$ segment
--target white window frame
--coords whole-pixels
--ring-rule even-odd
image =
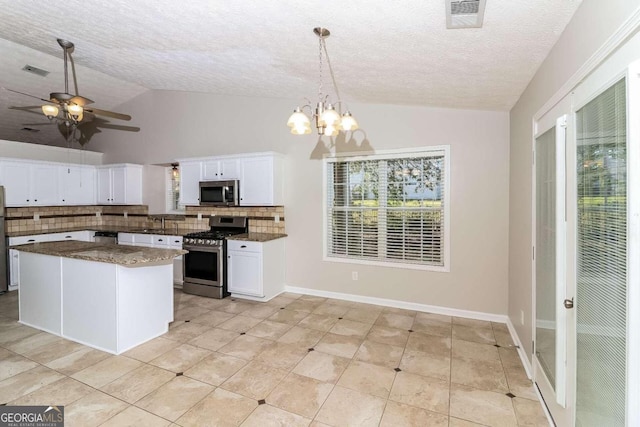
[[[450,224],[451,211],[450,190],[451,173],[450,169],[451,157],[449,145],[440,145],[407,149],[379,150],[375,154],[367,155],[360,153],[335,153],[323,155],[323,261],[353,264],[357,264],[406,269],[440,272],[450,272],[450,243],[451,239]],[[444,196],[443,201],[444,207],[443,265],[438,266],[410,263],[389,262],[385,261],[335,257],[328,255],[328,208],[327,203],[328,189],[327,185],[328,179],[327,173],[328,163],[337,158],[346,158],[350,161],[364,161],[397,159],[410,157],[435,155],[441,153],[444,157]]]

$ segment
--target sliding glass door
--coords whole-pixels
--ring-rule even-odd
[[[627,126],[626,79],[622,78],[576,112],[577,192],[577,245],[576,250],[577,272],[577,293],[576,297],[577,325],[576,349],[577,361],[576,426],[624,426],[626,417],[627,313],[628,274],[627,203],[627,164],[628,160],[627,139]]]

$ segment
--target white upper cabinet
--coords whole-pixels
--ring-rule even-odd
[[[32,199],[30,195],[30,166],[28,163],[8,161],[0,161],[0,185],[5,186],[5,206],[26,206],[31,205]]]
[[[282,155],[272,152],[266,152],[232,156],[205,158],[195,158],[180,160],[180,203],[184,205],[199,205],[199,181],[232,180],[236,179],[240,181],[240,206],[274,206],[283,204],[284,194],[283,184],[284,180],[284,161]]]
[[[202,180],[231,180],[240,178],[240,163],[239,159],[224,159],[220,160],[210,160],[202,162]]]
[[[127,204],[142,204],[142,165],[123,164],[121,165],[113,165],[99,166],[97,176],[97,200],[98,204],[116,204],[120,205]]]
[[[180,162],[180,186],[179,203],[183,205],[199,205],[199,182],[201,181],[202,173],[202,162],[198,161],[192,161]]]
[[[70,166],[63,166],[58,168],[59,178],[59,189],[58,193],[59,201],[57,204],[68,205],[90,205],[96,203],[96,168],[92,166],[68,165]]]
[[[30,194],[33,204],[41,206],[54,205],[58,204],[58,195],[59,191],[58,170],[59,166],[44,164],[35,164],[31,166]]]
[[[41,163],[22,161],[4,160],[0,162],[0,185],[5,186],[5,202],[6,206],[37,206],[54,205],[58,204],[59,183],[58,174],[58,166],[53,164]]]
[[[240,198],[240,205],[245,206],[274,206],[283,204],[283,170],[282,159],[276,155],[265,155],[263,156],[249,157],[241,159]]]

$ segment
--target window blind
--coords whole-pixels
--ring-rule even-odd
[[[372,156],[365,158],[335,158],[327,160],[327,198],[326,202],[327,234],[327,256],[331,257],[375,261],[399,264],[412,264],[444,267],[445,239],[445,153],[440,150],[431,152],[412,153],[390,156]]]
[[[627,211],[626,89],[625,80],[620,80],[576,113],[577,137],[578,220],[577,263],[577,393],[576,416],[578,425],[625,425],[626,380],[627,266]]]

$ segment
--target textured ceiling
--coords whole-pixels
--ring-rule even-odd
[[[55,2],[0,0],[0,85],[47,98],[49,92],[63,90],[62,51],[54,39],[61,37],[73,41],[76,46],[74,55],[80,94],[93,99],[97,108],[111,109],[149,89],[179,90],[248,96],[300,98],[313,97],[317,90],[318,46],[312,27],[323,26],[332,30],[327,45],[342,98],[352,102],[418,105],[506,111],[512,107],[578,7],[580,0],[487,0],[483,29],[446,30],[444,0],[407,0],[400,2],[327,0],[312,2],[296,0],[254,1],[193,0],[188,2],[165,0],[112,0],[108,1],[70,0]],[[37,105],[38,101],[0,90],[0,138],[45,143],[62,139],[50,126],[35,134],[19,130],[24,123],[47,122],[43,115],[6,109],[10,106]],[[52,73],[44,78],[20,70],[27,63]]]

